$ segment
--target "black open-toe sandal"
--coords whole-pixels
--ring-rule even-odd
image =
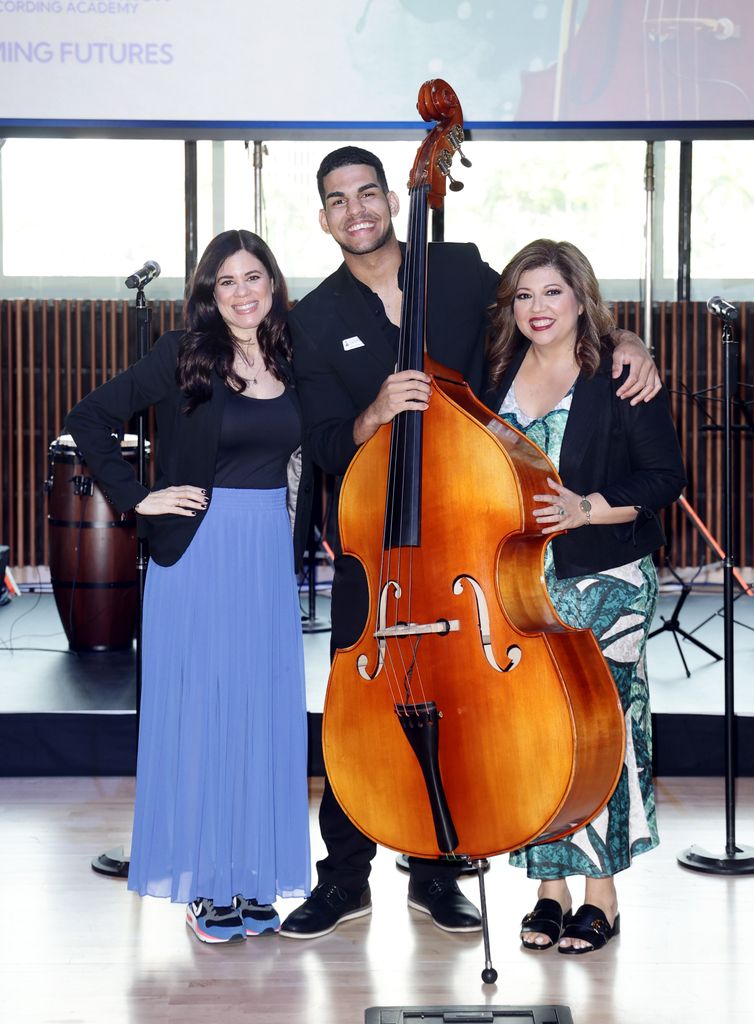
[[[581,955],[590,953],[605,946],[607,942],[620,932],[620,914],[617,914],[612,926],[609,925],[602,910],[594,905],[584,904],[574,914],[571,922],[563,929],[562,938],[578,939],[591,943],[588,947],[559,946],[558,952],[565,955]]]
[[[568,925],[573,917],[570,910],[564,914],[561,906],[558,901],[550,899],[539,899],[533,910],[524,917],[521,923],[521,933],[541,933],[547,935],[550,940],[546,945],[526,940],[522,934],[521,940],[524,947],[531,950],[542,951],[551,948],[559,939],[563,933],[564,927]]]

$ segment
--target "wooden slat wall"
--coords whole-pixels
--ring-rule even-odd
[[[722,546],[723,522],[723,401],[724,355],[720,321],[710,315],[703,303],[659,303],[653,314],[656,360],[669,390],[672,408],[686,462],[688,483],[685,495],[708,529]],[[743,302],[739,306],[740,318],[735,328],[735,338],[739,341],[738,386],[735,397],[742,403],[733,413],[733,461],[733,555],[738,566],[754,566],[754,412],[753,401],[754,363],[751,348],[753,304]],[[690,567],[719,562],[720,558],[701,537],[684,510],[676,504],[666,515],[666,530],[669,539],[668,556],[677,567]]]
[[[10,545],[10,561],[13,566],[44,566],[49,564],[46,496],[42,487],[48,474],[48,451],[50,443],[62,433],[65,414],[83,395],[126,367],[135,358],[135,310],[123,301],[32,300],[6,300],[0,302],[0,478],[3,487],[0,502],[0,543]],[[181,304],[172,300],[153,304],[153,337],[181,325]]]
[[[0,543],[9,544],[13,566],[48,565],[45,492],[48,445],[61,433],[64,415],[81,396],[133,361],[135,341],[135,312],[126,302],[8,300],[0,302],[0,478],[3,484],[0,505]],[[689,483],[685,496],[718,540],[722,532],[722,432],[703,429],[706,424],[722,423],[723,355],[719,322],[709,315],[703,303],[659,303],[653,313],[655,358],[671,393],[672,406],[686,460]],[[754,566],[754,436],[750,430],[735,434],[735,457],[739,477],[734,491],[735,531],[734,553],[738,565]],[[717,561],[681,506],[674,506],[666,515],[670,560],[679,568]],[[753,304],[743,304],[736,336],[740,339],[740,380],[750,384],[754,378],[751,338]],[[153,337],[181,325],[181,304],[172,300],[153,304]],[[617,323],[642,334],[643,314],[641,303],[622,302],[613,304]],[[689,394],[710,388],[705,398],[692,399]],[[742,388],[742,399],[752,401],[752,392]]]

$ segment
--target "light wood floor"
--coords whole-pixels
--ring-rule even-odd
[[[676,854],[693,843],[723,854],[725,834],[722,780],[662,779],[657,785],[662,847],[638,859],[620,881],[623,934],[602,951],[580,958],[523,952],[517,939],[517,923],[534,902],[532,883],[498,857],[487,876],[493,957],[500,976],[496,989],[481,985],[482,937],[446,935],[405,905],[406,876],[395,869],[393,853],[380,850],[373,874],[373,917],[346,924],[325,938],[306,942],[267,937],[229,947],[201,945],[185,927],[182,907],[129,894],[124,883],[95,875],[88,866],[92,856],[117,843],[129,844],[133,779],[0,779],[0,907],[0,1019],[8,1024],[150,1024],[157,1021],[226,1022],[361,1024],[367,1005],[477,1004],[567,1004],[576,1024],[750,1024],[754,991],[754,875],[732,879],[689,872],[676,865]],[[739,843],[754,845],[754,779],[744,779],[738,786],[736,835]],[[319,788],[315,783],[311,800],[314,838]],[[473,880],[462,883],[470,898],[477,897]],[[279,909],[286,914],[296,901],[280,901]]]

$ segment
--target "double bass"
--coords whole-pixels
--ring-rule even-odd
[[[538,447],[483,406],[457,373],[435,364],[425,353],[428,210],[442,205],[451,160],[463,141],[461,106],[452,88],[440,79],[423,84],[417,105],[423,120],[437,122],[418,150],[409,181],[410,203],[398,357],[399,370],[418,369],[429,373],[431,393],[427,411],[403,411],[360,447],[344,476],[338,509],[342,551],[361,561],[368,585],[369,610],[362,634],[354,645],[336,652],[331,668],[323,716],[323,753],[333,792],[353,824],[377,843],[419,857],[459,856],[473,861],[570,834],[595,817],[609,799],[621,773],[625,742],[624,718],[615,684],[591,631],[570,628],[558,617],[545,588],[543,562],[547,542],[533,516],[533,495],[547,489],[546,477],[559,478],[553,465]],[[483,979],[492,981],[482,871],[479,867],[487,967]]]

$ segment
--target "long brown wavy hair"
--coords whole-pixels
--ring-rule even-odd
[[[522,273],[543,267],[553,267],[572,289],[578,303],[584,309],[578,319],[575,357],[578,365],[592,377],[599,366],[601,356],[609,342],[605,338],[614,328],[614,320],[601,295],[599,285],[591,265],[585,255],[572,243],[539,238],[525,246],[512,258],[503,270],[496,294],[496,303],[491,319],[491,327],[487,345],[487,358],[490,381],[495,386],[499,384],[506,368],[523,337],[516,324],[513,305]]]
[[[243,391],[245,383],[233,369],[235,341],[230,330],[220,314],[214,296],[217,275],[224,262],[240,250],[245,250],[261,262],[271,279],[273,291],[271,309],[257,329],[257,338],[265,367],[278,379],[284,379],[277,361],[290,358],[291,348],[287,327],[288,298],[285,280],[269,247],[258,235],[246,230],[229,230],[219,234],[210,242],[198,263],[188,287],[185,308],[185,334],[180,344],[176,373],[176,381],[188,400],[184,411],[189,412],[211,397],[212,389],[212,373],[216,372],[236,390]]]

